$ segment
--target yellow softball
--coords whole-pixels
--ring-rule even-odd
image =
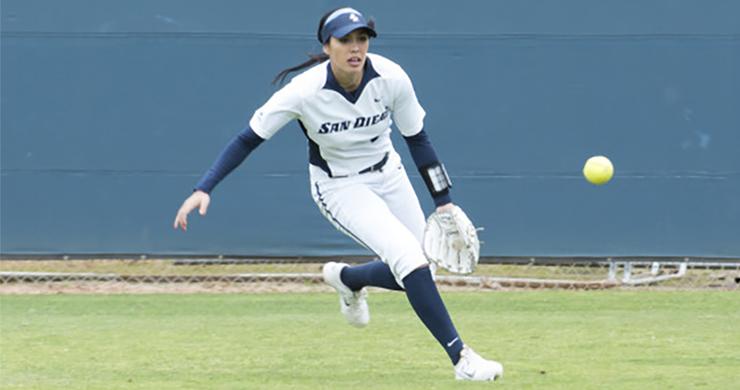
[[[591,183],[597,185],[602,185],[608,182],[612,178],[614,171],[613,165],[607,157],[598,155],[591,157],[587,160],[583,168],[583,176]]]

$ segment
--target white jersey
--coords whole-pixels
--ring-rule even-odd
[[[368,53],[362,82],[354,93],[348,94],[335,80],[328,61],[318,64],[292,79],[290,83],[275,93],[252,117],[249,124],[252,130],[263,139],[269,139],[291,120],[298,120],[309,142],[309,162],[333,176],[352,175],[381,161],[389,154],[395,154],[390,138],[391,124],[395,121],[396,126],[404,136],[412,136],[422,131],[425,112],[419,103],[409,77],[399,65],[384,57]]]

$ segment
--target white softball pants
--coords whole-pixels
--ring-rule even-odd
[[[402,279],[419,267],[428,264],[421,245],[424,229],[426,224],[424,214],[398,154],[392,151],[387,162],[382,170],[340,178],[331,178],[320,168],[310,165],[311,192],[314,200],[321,212],[336,228],[376,254],[389,266],[399,286],[403,287]]]

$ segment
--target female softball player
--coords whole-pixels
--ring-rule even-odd
[[[317,36],[323,47],[323,54],[314,56],[307,62],[280,72],[275,80],[282,82],[290,72],[303,70],[254,113],[247,128],[232,140],[181,206],[174,221],[174,227],[186,230],[188,214],[197,207],[204,216],[210,202],[210,191],[260,144],[271,137],[291,120],[297,120],[308,140],[310,183],[313,199],[324,216],[339,230],[378,255],[382,259],[355,266],[332,262],[323,265],[324,280],[339,293],[341,311],[351,325],[362,327],[369,323],[366,285],[405,292],[414,311],[447,353],[453,364],[456,378],[464,380],[493,380],[503,375],[502,364],[482,358],[464,343],[455,328],[433,280],[433,273],[421,247],[425,221],[424,215],[400,159],[391,142],[391,124],[395,123],[405,140],[415,163],[440,211],[451,207],[450,181],[423,128],[424,111],[418,101],[410,79],[401,67],[387,58],[368,52],[370,38],[377,36],[373,21],[368,22],[360,12],[351,8],[339,8],[328,13],[320,19]]]

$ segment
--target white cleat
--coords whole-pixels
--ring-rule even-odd
[[[340,273],[342,269],[348,266],[349,264],[332,262],[329,262],[324,265],[322,270],[324,281],[335,289],[339,294],[340,310],[350,325],[357,327],[365,327],[369,322],[370,317],[367,301],[367,291],[364,287],[360,291],[354,292],[341,281]]]
[[[484,359],[465,344],[460,354],[461,358],[454,368],[456,380],[484,381],[493,381],[503,377],[503,367],[499,362]]]

